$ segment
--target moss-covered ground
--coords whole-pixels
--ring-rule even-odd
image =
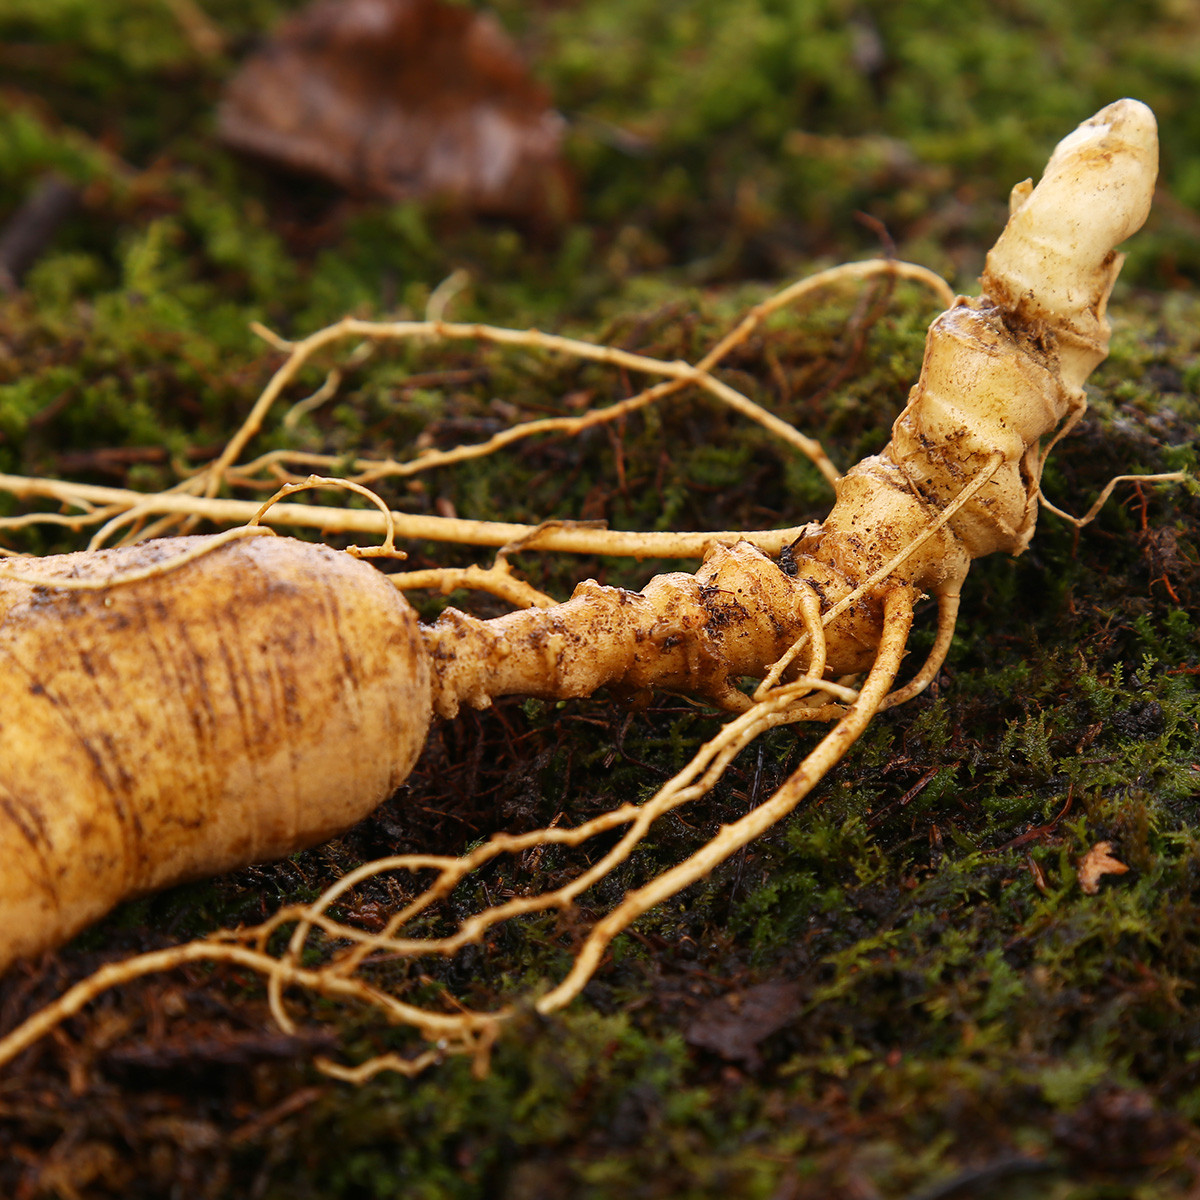
[[[1200,1178],[1200,493],[1125,486],[1082,534],[1049,515],[1023,557],[977,564],[947,666],[925,696],[880,718],[803,810],[623,938],[582,999],[554,1019],[521,1016],[498,1042],[485,1079],[455,1059],[412,1081],[385,1074],[359,1088],[329,1082],[311,1066],[320,1051],[359,1057],[406,1043],[371,1015],[309,1002],[312,1031],[292,1040],[274,1033],[254,977],[193,969],[108,996],[0,1074],[0,1195],[18,1197],[553,1198],[1187,1197]],[[581,214],[557,236],[352,198],[233,159],[214,142],[213,106],[235,60],[291,6],[278,0],[199,0],[226,47],[214,56],[189,39],[184,0],[6,0],[0,7],[0,224],[50,169],[83,186],[82,201],[14,295],[0,300],[0,469],[157,488],[215,453],[279,361],[247,323],[303,334],[342,315],[420,315],[432,288],[457,268],[471,274],[450,315],[583,334],[664,357],[698,357],[748,302],[813,267],[878,252],[881,221],[900,250],[970,288],[1013,182],[1037,172],[1055,138],[1117,95],[1139,95],[1159,112],[1164,152],[1161,195],[1118,289],[1113,354],[1094,378],[1092,414],[1052,460],[1047,493],[1081,512],[1113,473],[1196,468],[1200,405],[1200,16],[1186,3],[843,3],[838,0],[590,0],[497,5],[567,115]],[[102,961],[264,915],[378,853],[420,848],[456,851],[491,832],[583,817],[649,791],[715,728],[716,717],[666,697],[632,712],[604,697],[563,705],[514,701],[436,729],[409,786],[344,839],[286,860],[127,905],[61,953],[0,982],[2,1029]],[[483,517],[603,519],[625,528],[750,528],[818,518],[830,499],[815,471],[709,401],[687,396],[576,441],[533,441],[494,459],[386,491],[395,507]],[[381,453],[476,439],[512,420],[619,398],[636,381],[574,364],[459,345],[382,350],[348,371],[337,398],[290,430],[273,417],[261,445]],[[843,296],[780,321],[728,360],[729,379],[823,441],[842,467],[881,444],[918,366],[929,298],[905,286],[889,296]],[[686,852],[768,793],[803,752],[807,735],[781,729],[749,749],[711,798],[657,835],[614,887]],[[472,1004],[529,992],[564,966],[560,930],[543,918],[424,970]],[[585,574],[628,584],[654,565],[525,556],[520,569],[560,595]],[[1083,895],[1075,864],[1100,840],[1131,869]],[[546,883],[564,864],[551,852],[486,877],[491,888]],[[468,553],[416,545],[414,562],[468,562]],[[42,531],[9,544],[41,551],[66,546]],[[318,385],[331,354],[294,389]],[[932,637],[925,611],[914,651]]]

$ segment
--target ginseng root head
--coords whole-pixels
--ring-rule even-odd
[[[1157,125],[1152,111],[1143,102],[1126,98],[1112,103],[1087,120],[1058,144],[1037,187],[1019,185],[1014,191],[1010,219],[988,258],[982,281],[985,295],[1025,324],[1047,323],[1059,337],[1062,380],[1068,390],[1079,390],[1088,374],[1107,354],[1109,329],[1104,310],[1122,261],[1113,249],[1141,227],[1149,212],[1158,171]]]

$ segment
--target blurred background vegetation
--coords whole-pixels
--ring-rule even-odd
[[[359,1091],[324,1082],[309,1063],[322,1041],[266,1040],[263,1000],[252,980],[193,972],[110,998],[0,1079],[0,1193],[17,1196],[560,1197],[1185,1197],[1200,1187],[1200,842],[1195,813],[1200,755],[1196,606],[1200,599],[1200,501],[1180,489],[1125,493],[1083,537],[1049,518],[1026,557],[978,566],[949,668],[931,694],[880,720],[809,811],[623,940],[584,1001],[551,1023],[524,1017],[500,1045],[488,1080],[453,1062],[415,1083],[383,1076]],[[280,360],[248,323],[300,336],[343,315],[419,317],[442,279],[467,271],[450,316],[592,336],[663,357],[698,357],[750,301],[815,267],[896,250],[971,290],[1015,182],[1038,173],[1055,141],[1108,101],[1132,94],[1160,118],[1163,168],[1153,216],[1128,249],[1113,356],[1096,377],[1094,414],[1054,460],[1047,486],[1077,512],[1117,472],[1195,468],[1200,382],[1200,7],[1194,3],[764,0],[501,0],[493,7],[564,114],[579,211],[562,227],[471,219],[445,205],[372,201],[232,155],[215,140],[215,106],[232,71],[297,4],[263,0],[4,0],[0,5],[0,230],[51,171],[79,186],[78,205],[0,308],[0,470],[159,488],[216,453]],[[713,719],[668,700],[631,715],[601,699],[568,707],[515,702],[437,730],[409,789],[347,838],[291,860],[130,905],[57,957],[0,983],[4,1026],[107,957],[243,920],[307,895],[363,857],[417,847],[453,850],[497,827],[544,824],[567,806],[573,819],[644,792],[714,729]],[[395,507],[509,519],[600,518],[629,527],[741,528],[819,518],[829,496],[812,470],[713,406],[692,399],[574,443],[533,443],[498,460],[385,491]],[[483,437],[506,422],[628,395],[631,381],[541,357],[429,345],[389,349],[348,367],[339,395],[289,428],[273,415],[259,445],[380,454]],[[727,362],[736,385],[825,440],[842,467],[881,444],[919,364],[928,298],[905,288],[788,317]],[[552,928],[533,923],[428,973],[477,1004],[527,992],[562,964]],[[782,778],[803,743],[781,730],[752,750],[692,826],[672,827],[631,871],[676,859]],[[523,558],[521,568],[561,593],[583,574],[631,582],[629,564]],[[1135,870],[1082,897],[1073,865],[1101,837]],[[357,1057],[404,1044],[365,1017],[338,1015],[338,1039]],[[32,551],[72,546],[31,531],[7,544]],[[467,561],[462,552],[413,546],[414,561]],[[294,398],[319,385],[336,352],[307,372]]]
[[[837,3],[740,0],[500,4],[497,11],[570,124],[566,151],[579,184],[579,217],[555,233],[462,221],[425,207],[349,201],[329,185],[279,174],[232,156],[214,139],[216,101],[235,64],[297,5],[244,0],[6,0],[0,11],[0,219],[13,212],[45,173],[55,171],[84,188],[82,206],[29,273],[24,296],[0,315],[11,354],[0,360],[0,466],[37,468],[21,454],[27,423],[86,375],[55,431],[59,439],[169,443],[180,404],[191,441],[219,439],[260,378],[245,376],[263,350],[246,328],[256,318],[287,334],[309,331],[340,316],[420,313],[431,288],[457,268],[469,269],[474,284],[454,315],[555,325],[595,321],[629,299],[661,299],[667,289],[783,279],[823,262],[878,254],[887,242],[967,287],[1003,218],[1008,188],[1038,170],[1061,133],[1115,97],[1134,94],[1157,110],[1163,132],[1162,186],[1150,227],[1134,244],[1125,282],[1161,288],[1184,288],[1200,268],[1200,112],[1194,102],[1200,63],[1200,15],[1191,3]],[[175,353],[128,378],[170,343]]]

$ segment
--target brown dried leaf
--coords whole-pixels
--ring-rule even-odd
[[[1077,869],[1077,878],[1082,891],[1090,896],[1098,893],[1102,876],[1108,874],[1125,874],[1129,869],[1127,865],[1111,856],[1112,845],[1109,841],[1095,843],[1079,863]]]
[[[800,986],[794,982],[776,981],[754,986],[742,992],[719,997],[704,1005],[687,1029],[685,1036],[690,1045],[713,1051],[728,1061],[740,1061],[750,1069],[757,1068],[759,1061],[757,1047],[760,1042],[789,1023],[799,1010],[802,994]]]
[[[1044,872],[1041,867],[1028,851],[1025,856],[1029,872],[1037,889],[1044,895],[1049,891],[1048,886]]]
[[[1075,1110],[1055,1116],[1051,1126],[1052,1137],[1074,1166],[1083,1167],[1092,1172],[1126,1171],[1163,1161],[1187,1131],[1185,1123],[1172,1114],[1160,1111],[1153,1097],[1145,1091],[1122,1089],[1108,1085],[1089,1096]]]
[[[556,223],[568,216],[574,195],[569,174],[561,158],[562,118],[549,107],[548,92],[531,78],[516,49],[492,15],[436,0],[319,0],[284,23],[267,46],[248,60],[228,85],[218,113],[218,134],[227,145],[295,170],[321,175],[354,192],[396,200],[438,196],[470,211]]]

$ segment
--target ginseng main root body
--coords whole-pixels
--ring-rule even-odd
[[[262,535],[223,543],[170,539],[116,551],[12,562],[0,571],[0,861],[23,864],[0,874],[0,968],[58,943],[128,895],[252,860],[281,856],[347,827],[388,796],[409,771],[431,719],[508,694],[573,698],[606,685],[629,693],[656,687],[686,693],[738,714],[656,797],[579,826],[497,837],[463,857],[403,856],[361,870],[433,869],[436,880],[375,934],[340,925],[325,911],[361,874],[262,929],[136,959],[68,993],[54,1011],[0,1041],[0,1062],[118,978],[196,958],[229,958],[267,973],[279,1023],[289,1024],[278,994],[290,982],[368,1000],[439,1043],[475,1047],[503,1014],[436,1013],[387,998],[354,978],[369,954],[451,953],[517,913],[565,907],[627,857],[656,818],[708,790],[744,745],[770,726],[807,719],[833,726],[775,794],[687,859],[629,893],[590,929],[566,978],[536,1001],[547,1012],[577,996],[614,936],[641,914],[706,874],[792,809],[837,763],[879,710],[915,695],[936,675],[952,639],[961,586],[973,558],[998,551],[1021,553],[1034,533],[1045,454],[1085,411],[1084,379],[1108,351],[1107,300],[1121,263],[1114,249],[1144,222],[1158,165],[1154,117],[1143,104],[1125,99],[1107,107],[1059,144],[1038,187],[1017,186],[1008,225],[988,258],[979,298],[959,300],[931,325],[921,374],[885,448],[837,480],[834,509],[774,557],[748,543],[712,544],[698,573],[660,575],[638,594],[586,581],[567,602],[483,621],[452,609],[420,631],[400,594],[375,569],[323,548]],[[494,856],[552,842],[575,845],[623,825],[627,832],[565,886],[487,908],[444,938],[404,938],[403,928]],[[918,598],[938,597],[939,627],[929,658],[902,688],[895,688]],[[354,945],[322,974],[300,964],[313,927]],[[266,934],[286,919],[300,923],[282,961],[265,954]],[[268,706],[283,731],[260,724]]]
[[[162,539],[131,548],[16,561],[24,578],[3,580],[0,609],[0,966],[62,942],[126,897],[284,854],[327,839],[358,821],[405,780],[424,742],[429,718],[429,671],[414,612],[380,572],[338,551],[269,535],[234,540],[164,573],[153,568],[205,545],[207,538]],[[112,587],[89,587],[139,570],[149,574]],[[378,747],[377,753],[342,754],[346,746]]]

